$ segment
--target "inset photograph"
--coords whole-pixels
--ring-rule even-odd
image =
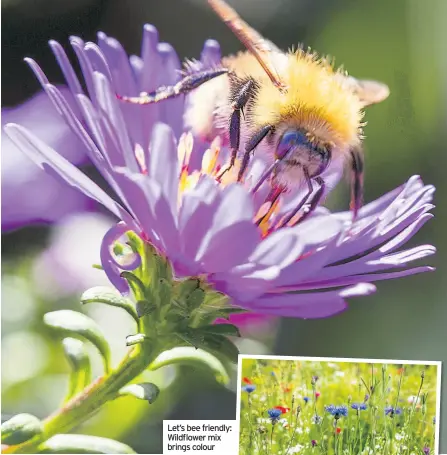
[[[239,445],[239,455],[250,455],[260,454],[269,455],[316,454],[341,455],[359,454],[366,455],[429,455],[438,454],[441,362],[420,362],[356,359],[253,356],[239,356],[238,416],[240,420]]]

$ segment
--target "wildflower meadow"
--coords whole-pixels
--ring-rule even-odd
[[[240,455],[265,454],[286,455],[298,453],[303,454],[328,454],[427,455],[436,453],[437,365],[392,364],[321,361],[264,359],[242,359],[240,406]]]

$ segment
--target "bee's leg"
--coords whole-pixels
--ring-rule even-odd
[[[240,143],[240,123],[242,110],[253,94],[255,85],[255,81],[253,79],[249,79],[242,84],[234,96],[232,105],[233,111],[230,119],[229,134],[231,156],[229,165],[219,174],[218,179],[219,179],[234,166],[238,152]]]
[[[144,92],[139,95],[141,96],[131,97],[117,95],[117,98],[123,101],[135,104],[139,104],[143,105],[155,103],[164,100],[177,97],[182,94],[185,94],[197,88],[204,83],[218,76],[228,73],[228,69],[224,68],[202,71],[187,75],[176,84],[172,86],[161,87],[152,92],[148,93]]]
[[[245,151],[240,169],[238,175],[238,181],[241,180],[245,172],[249,162],[250,156],[253,151],[266,136],[274,129],[274,125],[266,125],[255,133],[246,144]],[[268,173],[257,185],[258,189],[260,185],[271,173],[279,162],[279,160],[277,160],[274,165],[270,170],[270,167]]]
[[[307,209],[299,220],[295,224],[295,225],[299,222],[301,222],[309,216],[316,208],[319,204],[324,194],[326,187],[326,185],[323,179],[319,176],[315,178],[314,179],[314,180],[319,186],[318,190],[315,193],[310,200],[308,209]]]
[[[308,200],[314,189],[312,185],[312,181],[306,168],[303,168],[304,176],[306,180],[307,188],[307,192],[294,209],[281,221],[277,227],[277,229],[286,226],[290,221],[303,207],[303,206]]]
[[[359,149],[352,149],[351,152],[351,172],[352,176],[351,187],[351,197],[350,208],[353,212],[353,221],[357,219],[358,212],[363,202],[363,179],[364,163],[362,151]]]

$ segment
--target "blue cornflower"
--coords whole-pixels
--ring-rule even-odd
[[[243,386],[241,390],[246,392],[248,393],[252,393],[256,388],[256,386],[254,385],[245,385],[247,386]]]
[[[270,409],[267,411],[272,423],[276,423],[279,419],[282,414],[281,410],[272,408],[274,409]]]
[[[362,410],[366,410],[367,409],[367,405],[364,403],[353,403],[351,406],[351,408],[358,411]]]
[[[305,396],[304,398],[303,396],[303,399],[305,402],[306,403],[310,402],[309,401],[309,397]]]
[[[325,407],[325,410],[331,414],[337,421],[341,416],[347,417],[348,413],[348,409],[347,406],[338,406],[330,405]]]
[[[395,408],[391,406],[387,406],[389,407],[385,407],[384,412],[385,410],[385,415],[390,415],[388,416],[393,417],[394,415],[398,415],[402,414],[402,409],[400,408]]]

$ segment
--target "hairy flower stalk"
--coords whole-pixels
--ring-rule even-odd
[[[35,61],[26,59],[55,107],[87,149],[91,160],[114,191],[121,203],[110,196],[57,152],[20,125],[10,124],[4,129],[17,146],[48,173],[58,176],[107,208],[119,221],[105,236],[101,246],[101,266],[120,294],[98,295],[84,299],[120,306],[135,318],[138,332],[128,337],[128,346],[137,344],[122,364],[76,396],[44,424],[44,432],[22,446],[9,447],[10,453],[32,448],[60,429],[67,430],[86,417],[94,409],[115,396],[124,385],[147,367],[166,364],[179,362],[191,355],[180,349],[198,349],[223,361],[237,358],[238,350],[226,336],[239,336],[237,328],[230,324],[212,324],[216,319],[247,310],[268,315],[310,318],[328,317],[346,309],[346,299],[375,292],[371,282],[432,270],[428,267],[409,268],[409,263],[435,253],[434,247],[425,245],[405,250],[399,250],[431,217],[433,187],[424,185],[419,177],[411,177],[407,183],[361,209],[354,225],[350,212],[332,213],[320,206],[305,219],[306,212],[294,214],[293,209],[302,197],[300,190],[285,192],[263,177],[270,164],[260,156],[252,160],[244,182],[236,182],[237,168],[221,176],[228,159],[228,150],[218,137],[208,146],[184,130],[183,117],[188,104],[183,97],[150,106],[132,105],[120,102],[116,95],[135,96],[178,81],[179,62],[173,49],[165,43],[159,43],[156,29],[145,26],[141,56],[128,57],[118,42],[102,33],[98,34],[98,44],[86,43],[75,37],[70,40],[82,70],[87,93],[83,89],[62,47],[57,42],[49,42],[76,103],[73,109],[58,88],[51,84]],[[216,42],[207,40],[200,60],[191,66],[204,68],[219,63],[220,51]],[[206,361],[216,372],[215,360]],[[341,176],[333,175],[333,183]]]

